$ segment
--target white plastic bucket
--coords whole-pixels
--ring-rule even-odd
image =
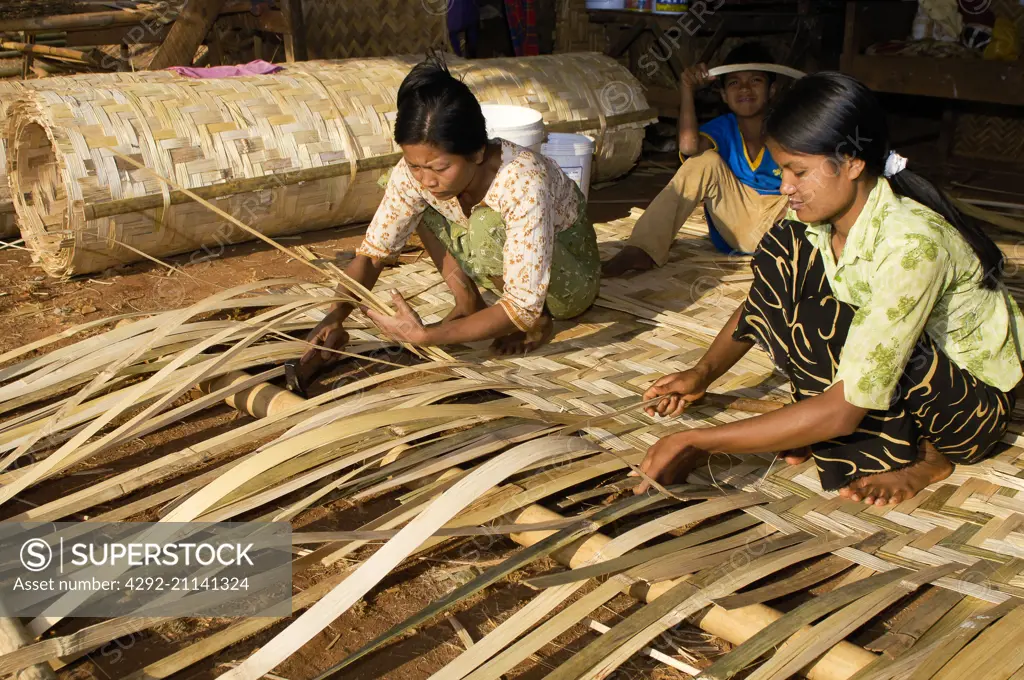
[[[504,105],[481,105],[487,124],[487,131],[489,138],[501,138],[531,149],[541,153],[541,147],[546,135],[542,114],[530,108]]]
[[[625,9],[626,0],[586,0],[586,9],[609,10],[620,10]]]
[[[549,133],[548,142],[542,145],[541,153],[555,161],[569,177],[577,183],[585,196],[589,198],[589,192],[595,144],[594,140],[587,136],[577,134],[555,133]]]

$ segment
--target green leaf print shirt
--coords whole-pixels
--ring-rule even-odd
[[[982,381],[1005,392],[1013,389],[1022,377],[1021,360],[1024,317],[1003,284],[993,291],[982,287],[982,264],[966,240],[940,215],[913,200],[894,194],[887,179],[881,177],[849,234],[838,263],[831,247],[832,225],[824,223],[807,224],[806,236],[821,254],[831,288],[836,298],[857,308],[841,357],[835,382],[843,381],[846,401],[866,409],[888,409],[897,384],[920,336],[925,331],[954,363]]]

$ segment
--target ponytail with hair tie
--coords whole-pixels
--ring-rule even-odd
[[[886,111],[877,97],[867,86],[851,76],[836,72],[819,72],[796,81],[775,105],[766,122],[767,134],[786,149],[802,154],[833,157],[837,149],[848,149],[845,154],[863,160],[870,176],[886,178],[895,193],[918,202],[937,213],[955,228],[975,252],[983,269],[982,284],[986,289],[996,289],[1001,278],[1005,262],[1003,253],[981,227],[979,222],[962,214],[948,197],[932,183],[907,168],[908,160],[890,148]]]

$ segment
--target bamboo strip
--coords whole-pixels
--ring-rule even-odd
[[[701,673],[701,680],[727,680],[746,669],[764,655],[774,650],[787,639],[799,633],[801,629],[828,614],[906,576],[909,572],[901,569],[876,574],[820,596],[804,604],[761,631],[721,658]]]
[[[0,618],[0,658],[5,658],[9,655],[16,654],[22,649],[26,648],[32,641],[19,620],[11,618]],[[44,661],[33,664],[26,664],[19,668],[21,672],[15,674],[14,680],[57,680],[57,676]]]
[[[452,528],[442,528],[433,534],[434,537],[456,537],[499,536],[517,533],[564,529],[581,525],[585,518],[573,517],[564,519],[528,525],[509,524],[472,527],[463,526]],[[351,530],[353,531],[301,532],[292,534],[293,544],[298,545],[317,543],[353,541],[378,541],[387,540],[396,536],[399,530],[383,530],[371,531]]]
[[[659,500],[655,497],[632,497],[619,502],[594,514],[581,526],[562,529],[491,568],[428,606],[416,614],[388,630],[354,652],[319,676],[323,678],[331,677],[356,661],[411,629],[417,627],[528,564],[595,532],[605,525],[632,513],[644,510]]]
[[[959,569],[961,565],[948,564],[923,570],[887,585],[851,604],[805,633],[796,636],[774,654],[771,659],[751,675],[752,680],[783,680],[791,676],[830,646],[858,628],[875,615],[899,599],[926,584]]]
[[[540,461],[562,451],[561,447],[574,447],[572,440],[553,441],[548,439],[517,446],[485,464],[453,486],[412,521],[396,536],[359,567],[346,581],[318,602],[284,631],[240,665],[222,676],[227,680],[257,679],[273,668],[317,634],[341,612],[347,609],[404,558],[427,535],[431,534],[450,520],[473,499],[506,477],[527,464]]]
[[[271,326],[301,311],[311,303],[297,302],[263,313],[244,325],[267,322],[217,357],[199,365],[191,371],[168,392],[123,424],[97,441],[87,444],[76,450],[85,433],[92,435],[130,405],[134,399],[143,395],[155,384],[170,376],[190,358],[217,344],[230,335],[233,329],[222,331],[180,354],[148,380],[130,388],[115,407],[93,422],[55,453],[43,461],[40,467],[0,490],[0,503],[8,500],[20,491],[38,481],[47,473],[57,471],[66,460],[78,462],[115,444],[131,434],[148,416],[161,410],[198,382],[206,378],[216,366],[227,362],[233,354],[259,339]]]
[[[632,551],[628,554],[618,558],[606,560],[587,567],[583,567],[556,574],[529,579],[523,582],[535,588],[542,589],[590,579],[626,570],[670,554],[677,555],[689,548],[694,548],[702,554],[706,549],[709,553],[722,551],[714,549],[715,544],[726,546],[721,550],[727,550],[737,546],[725,542],[733,539],[713,540],[736,531],[752,528],[756,529],[757,519],[744,515],[673,539],[645,549]]]
[[[804,590],[836,576],[849,569],[852,565],[848,560],[835,556],[829,556],[814,565],[779,583],[769,585],[740,594],[715,600],[715,604],[727,610],[738,609],[755,604],[759,604]]]
[[[905,654],[894,660],[882,658],[885,663],[875,664],[854,676],[849,680],[889,680],[896,677],[905,678],[932,678],[939,669],[973,639],[989,626],[1021,606],[1019,601],[1008,601],[1001,604],[991,606],[965,620],[962,624],[945,635],[928,643],[915,645]]]
[[[366,449],[328,465],[304,475],[300,475],[286,483],[280,481],[289,478],[298,471],[305,470],[312,466],[308,460],[300,461],[297,470],[288,469],[287,464],[275,466],[272,470],[252,480],[248,485],[264,487],[264,492],[252,494],[242,486],[195,521],[215,522],[223,521],[258,507],[306,485],[312,480],[327,474],[331,474],[368,458],[391,447],[394,443],[386,442],[380,445]],[[495,451],[516,441],[516,437],[490,449]],[[352,443],[366,443],[365,438],[357,436]],[[519,440],[532,439],[536,436],[527,436]],[[265,478],[268,473],[272,475],[269,479]]]
[[[326,485],[312,494],[305,497],[272,516],[271,521],[287,521],[294,518],[298,513],[307,508],[317,501],[342,488],[349,480],[347,476]],[[408,441],[422,436],[447,429],[465,426],[477,421],[477,419],[466,419],[461,421],[447,422],[388,443],[392,445],[402,446]],[[381,445],[382,450],[386,445]]]
[[[745,619],[738,619],[725,628],[718,627],[721,625],[714,616],[708,615],[702,622],[701,624],[709,627],[718,634],[723,634],[728,638],[734,637],[733,632],[740,634],[745,630],[744,626],[749,626]],[[829,656],[840,653],[840,649],[846,650],[849,646],[840,645],[837,649],[830,653]],[[521,541],[528,541],[530,537],[530,533],[525,535],[515,537]],[[757,607],[748,608],[749,613],[753,613],[753,610],[758,610]],[[523,513],[519,519],[521,520],[531,513]],[[817,677],[830,677],[821,675],[821,671],[819,668]],[[743,625],[737,627],[736,624],[740,621],[744,621]],[[542,514],[541,517],[545,518],[548,517]],[[866,655],[869,660],[871,655]],[[536,517],[536,513],[530,516]],[[754,621],[753,617],[750,621]],[[768,611],[765,607],[765,611]],[[713,613],[716,610],[712,610]],[[747,633],[748,636],[751,633]],[[768,619],[769,621],[773,619]],[[763,623],[759,625],[764,625]]]
[[[774,533],[774,528],[766,525],[743,532],[739,546],[708,555],[669,555],[632,569],[630,573],[636,578],[652,585],[669,581],[673,581],[694,573],[711,574],[719,574],[736,568],[736,560],[746,561],[749,555],[766,555],[802,543],[813,536],[809,534],[799,533],[775,535],[760,537],[765,532]]]
[[[576,616],[562,616],[536,628],[541,619],[585,585],[579,582],[548,589],[503,622],[475,645],[432,676],[429,680],[449,680],[497,678],[528,657],[553,638],[576,623],[600,603]],[[572,567],[585,566],[620,557],[632,549],[675,528],[694,524],[708,518],[766,500],[758,494],[739,494],[707,501],[646,523],[615,538],[580,546],[569,559],[561,558]],[[629,586],[633,580],[610,580],[600,591],[609,593],[602,603],[620,593],[624,585]],[[555,516],[538,510],[526,511],[517,518],[517,522],[530,518]],[[542,540],[545,535],[540,532],[513,538],[520,542]],[[507,645],[530,629],[534,630],[513,647],[505,649]],[[574,615],[583,605],[573,608]]]
[[[570,677],[590,680],[600,673],[607,673],[618,667],[657,636],[711,603],[713,597],[721,597],[780,569],[810,558],[845,547],[855,542],[856,538],[844,538],[825,542],[815,541],[785,549],[754,560],[744,570],[732,571],[704,588],[697,591],[692,584],[683,582],[657,600],[616,626],[611,633],[589,646],[548,676],[553,680],[562,680]]]
[[[129,365],[159,340],[168,335],[173,327],[177,326],[193,315],[207,311],[211,307],[222,301],[256,288],[262,285],[257,283],[244,285],[217,293],[203,301],[167,317],[167,325],[155,329],[141,346],[100,372],[86,387],[81,390],[49,419],[48,424],[59,422],[72,408],[76,407],[114,376],[120,369]],[[0,504],[9,499],[51,470],[101,428],[112,420],[137,398],[142,397],[149,388],[174,370],[166,367],[148,381],[132,387],[117,405],[82,431],[45,460],[41,470],[16,482],[0,488]],[[40,429],[37,433],[13,452],[0,461],[0,469],[6,469],[10,464],[24,453],[43,435],[44,429]],[[177,358],[171,365],[184,363],[184,357],[197,355],[200,350],[190,351]],[[277,284],[291,282],[287,279],[273,282]]]
[[[651,647],[647,647],[641,651],[641,653],[688,675],[695,677],[700,674],[700,670],[688,664],[683,663],[668,655],[658,651]],[[611,628],[594,620],[590,620],[587,625],[593,630],[601,634],[607,633]]]

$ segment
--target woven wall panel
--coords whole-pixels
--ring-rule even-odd
[[[587,51],[604,52],[606,48],[606,31],[601,25],[590,23],[586,7],[586,0],[560,0],[558,4],[558,12],[556,20],[556,53],[582,52]]]
[[[954,144],[954,153],[958,155],[999,161],[1024,163],[1024,119],[972,114],[964,114],[957,117]]]
[[[446,9],[448,0],[303,0],[309,55],[311,59],[332,59],[387,56],[406,54],[422,54],[432,47],[448,50]]]

